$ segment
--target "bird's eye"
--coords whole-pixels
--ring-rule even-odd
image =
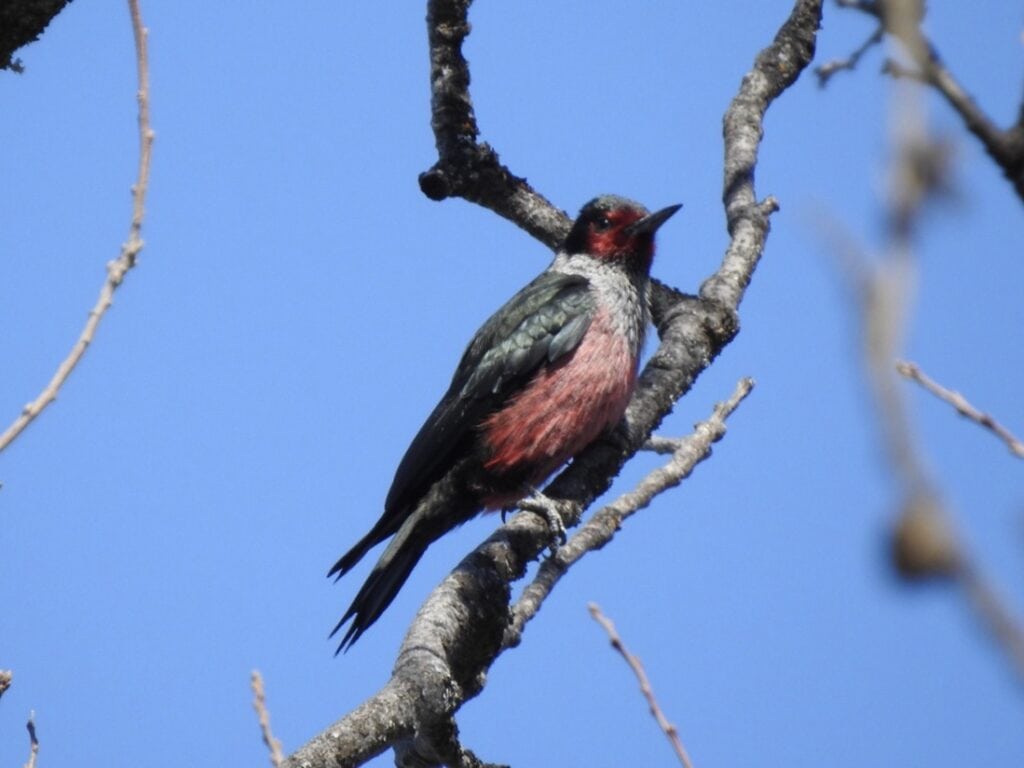
[[[605,216],[601,216],[595,220],[595,228],[599,230],[606,230],[611,227],[611,222],[609,218]]]

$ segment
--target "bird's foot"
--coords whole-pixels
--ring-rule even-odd
[[[557,502],[535,489],[531,495],[521,500],[518,504],[519,509],[536,514],[543,518],[547,525],[550,536],[548,547],[552,555],[556,553],[559,546],[565,544],[567,540],[567,533],[559,511],[558,502]]]

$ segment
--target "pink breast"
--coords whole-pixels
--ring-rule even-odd
[[[635,386],[637,359],[624,334],[614,332],[604,312],[595,316],[587,333],[575,351],[552,366],[542,368],[529,383],[508,405],[488,418],[483,425],[484,440],[491,452],[484,467],[499,476],[504,474],[525,475],[527,484],[538,484],[564,463],[594,440],[601,432],[621,419]]]

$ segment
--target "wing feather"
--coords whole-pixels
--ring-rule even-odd
[[[473,430],[531,378],[542,365],[553,362],[575,349],[589,326],[593,313],[593,302],[586,278],[554,272],[545,272],[519,292],[484,324],[469,344],[455,372],[450,387],[413,440],[398,468],[385,505],[385,517],[390,513],[400,515],[421,496],[472,437]],[[397,529],[400,518],[387,527]]]
[[[577,347],[591,322],[594,306],[587,278],[546,271],[520,291],[485,323],[467,346],[447,391],[414,438],[399,465],[385,503],[384,513],[371,530],[334,565],[329,574],[344,575],[374,546],[397,532],[415,504],[459,457],[471,448],[475,428],[506,402],[544,365],[553,363]]]

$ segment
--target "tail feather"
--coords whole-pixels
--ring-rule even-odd
[[[421,515],[414,513],[405,522],[388,545],[346,612],[331,633],[332,638],[350,618],[352,623],[346,632],[337,651],[346,650],[375,622],[394,599],[428,546],[435,540],[436,536],[431,536],[432,531],[426,531]],[[339,571],[339,578],[348,568],[344,564],[352,554],[365,546],[365,538],[338,562],[343,568],[334,567]],[[359,559],[371,543],[352,562]]]
[[[407,519],[401,509],[387,508],[382,516],[366,535],[362,538],[331,567],[327,575],[339,579],[354,567],[365,555],[368,551],[394,534],[401,526],[402,519]]]
[[[363,585],[346,612],[332,631],[332,638],[351,618],[352,622],[345,633],[335,653],[349,649],[359,638],[380,616],[392,602],[426,549],[430,542],[422,541],[398,550],[386,561],[387,551],[383,556]]]
[[[331,633],[331,638],[351,620],[338,648],[338,652],[349,649],[389,606],[430,544],[477,513],[481,505],[476,496],[455,485],[460,479],[459,471],[452,470],[443,483],[439,482],[411,513],[407,514],[399,525],[394,522],[402,516],[391,512],[378,521],[377,525],[334,565],[328,575],[344,576],[373,546],[394,535],[347,610]],[[439,497],[448,495],[448,503],[439,503]]]
[[[359,562],[367,552],[386,537],[378,534],[375,528],[361,539],[331,567],[327,575],[330,579],[333,575],[338,580]]]

